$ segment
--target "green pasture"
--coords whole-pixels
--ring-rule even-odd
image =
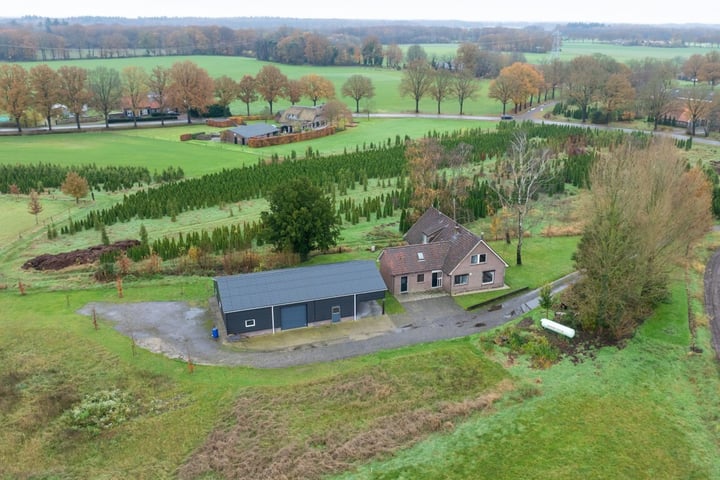
[[[351,151],[389,143],[394,145],[398,134],[401,141],[406,138],[419,138],[431,132],[448,132],[470,128],[495,129],[495,123],[472,120],[434,118],[400,119],[359,118],[356,126],[346,128],[334,135],[306,142],[255,149],[245,146],[196,140],[185,142],[180,142],[180,136],[184,133],[214,132],[220,130],[201,124],[167,126],[163,128],[145,128],[60,134],[56,135],[0,136],[0,145],[3,155],[0,161],[18,164],[50,163],[68,166],[93,163],[99,166],[110,165],[121,165],[146,167],[152,172],[160,172],[169,167],[181,167],[188,178],[268,160],[274,155],[289,158],[294,150],[298,158],[303,158],[309,148],[323,155]]]
[[[355,103],[353,99],[341,96],[341,86],[352,75],[358,74],[370,77],[375,88],[375,95],[369,102],[365,101],[361,102],[360,110],[375,113],[400,112],[414,112],[415,102],[409,97],[401,97],[398,89],[403,72],[390,69],[359,66],[345,67],[300,66],[275,64],[289,79],[298,79],[307,74],[316,74],[328,78],[335,86],[337,98],[347,104],[351,111],[355,112]],[[174,63],[189,60],[208,71],[209,75],[214,78],[226,75],[238,81],[245,75],[255,76],[268,63],[244,57],[200,56],[169,56],[165,57],[148,57],[108,59],[71,60],[55,61],[47,64],[56,69],[64,65],[79,66],[89,70],[102,66],[119,70],[130,65],[142,67],[148,72],[157,65],[169,67]],[[481,81],[476,99],[465,100],[463,111],[465,115],[499,115],[501,108],[487,96],[488,81]],[[441,104],[441,114],[459,114],[459,104],[455,98],[448,98]],[[420,103],[420,113],[437,114],[437,103],[428,95]],[[258,114],[266,112],[270,106],[263,99],[251,104],[251,114]],[[241,102],[236,102],[231,105],[232,114],[246,115],[246,105]],[[274,113],[290,106],[289,102],[280,98],[273,106]],[[23,63],[24,68],[30,68],[36,63]],[[307,105],[312,103],[305,99],[300,103]]]

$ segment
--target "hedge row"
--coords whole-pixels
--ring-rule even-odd
[[[329,136],[335,133],[335,127],[326,127],[326,128],[298,133],[281,135],[272,137],[254,138],[248,139],[248,146],[255,148],[278,145],[282,145]]]

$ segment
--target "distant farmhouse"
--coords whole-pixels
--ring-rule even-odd
[[[444,291],[454,295],[504,287],[505,271],[508,265],[483,239],[434,208],[429,208],[408,231],[404,237],[409,245],[387,248],[379,256],[381,274],[390,292],[395,295],[431,291]]]
[[[276,119],[280,127],[282,133],[297,133],[302,131],[323,128],[328,125],[328,120],[325,114],[325,105],[319,106],[291,106],[282,111],[277,114]]]

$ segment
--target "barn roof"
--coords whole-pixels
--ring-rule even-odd
[[[274,125],[267,124],[263,123],[258,123],[256,124],[244,125],[236,127],[230,129],[233,133],[244,138],[250,138],[272,134],[279,132],[279,129]]]
[[[374,261],[353,261],[347,262],[305,267],[301,267],[219,277],[214,278],[220,295],[223,313],[268,307],[275,305],[285,305],[329,298],[382,291],[387,289]]]

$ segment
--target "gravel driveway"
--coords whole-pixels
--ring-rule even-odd
[[[214,317],[209,309],[194,307],[184,302],[149,302],[124,304],[104,303],[90,303],[77,312],[91,317],[93,310],[99,317],[112,322],[120,333],[135,339],[136,345],[171,358],[186,359],[189,355],[193,362],[199,364],[232,366],[241,365],[262,368],[277,368],[337,360],[415,344],[465,336],[496,327],[536,307],[538,292],[534,291],[508,300],[492,309],[484,308],[469,312],[462,309],[448,296],[402,297],[405,313],[388,316],[393,325],[384,333],[357,340],[350,338],[343,341],[317,342],[269,351],[240,352],[224,348],[222,342],[210,338],[210,330]],[[554,292],[561,290],[575,279],[574,274],[555,282]]]

